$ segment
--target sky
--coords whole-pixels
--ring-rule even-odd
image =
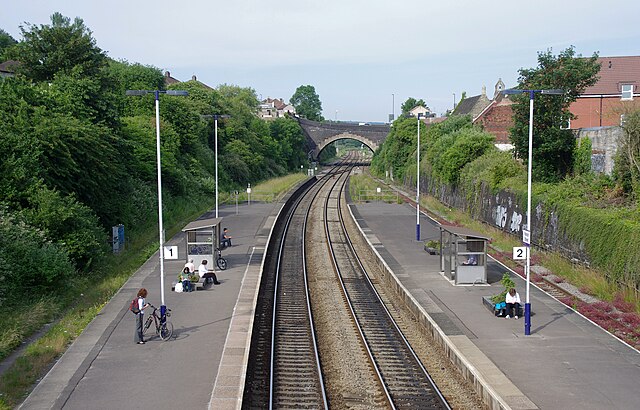
[[[636,0],[539,0],[526,2],[518,0],[451,0],[438,2],[395,0],[282,0],[275,2],[260,0],[126,0],[95,1],[87,0],[0,0],[0,27],[17,39],[21,39],[20,26],[50,24],[50,15],[57,11],[70,18],[81,17],[92,32],[98,46],[112,58],[156,67],[183,82],[195,77],[207,85],[233,84],[254,89],[259,98],[282,98],[287,102],[299,85],[312,85],[321,99],[324,118],[342,121],[387,122],[389,114],[399,115],[401,104],[409,97],[423,99],[438,116],[454,106],[464,91],[468,97],[480,94],[485,85],[489,98],[493,98],[494,86],[500,77],[509,89],[517,85],[519,69],[537,67],[537,53],[550,49],[555,55],[572,45],[581,56],[615,56],[640,55],[640,31],[637,25],[640,3]]]

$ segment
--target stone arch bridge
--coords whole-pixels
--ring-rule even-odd
[[[374,151],[379,147],[389,133],[390,129],[390,125],[371,125],[365,124],[361,125],[346,123],[318,122],[296,117],[303,131],[309,142],[310,155],[313,159],[317,159],[319,153],[328,145],[337,140],[344,139],[353,139],[359,141]]]

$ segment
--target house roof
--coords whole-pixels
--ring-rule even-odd
[[[19,61],[11,60],[7,60],[7,61],[0,63],[0,71],[2,72],[11,73],[15,73],[15,67],[16,67],[21,64],[20,63]]]
[[[619,94],[621,91],[620,84],[636,84],[636,90],[640,83],[640,56],[624,56],[622,57],[601,57],[596,60],[601,64],[598,82],[592,86],[586,88],[582,95]]]
[[[452,114],[455,115],[465,115],[469,114],[474,119],[492,102],[487,98],[486,94],[482,94],[475,96],[469,97],[459,102]]]
[[[179,83],[181,82],[175,78],[171,77],[170,72],[168,71],[166,71],[164,77],[165,85],[169,85]]]

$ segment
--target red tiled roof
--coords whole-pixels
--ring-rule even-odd
[[[596,84],[586,89],[582,95],[594,94],[598,95],[603,94],[619,94],[621,91],[620,84],[635,84],[634,91],[636,93],[640,84],[640,56],[626,56],[622,57],[601,57],[596,60],[602,65],[598,74],[600,78]]]

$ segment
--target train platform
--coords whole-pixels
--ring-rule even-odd
[[[635,409],[640,401],[640,353],[617,339],[557,300],[531,285],[530,297],[532,306],[531,335],[525,336],[523,319],[507,319],[494,316],[482,303],[482,297],[495,295],[503,291],[499,279],[509,269],[492,259],[488,262],[488,285],[455,286],[440,273],[439,256],[425,252],[422,241],[416,241],[416,209],[409,204],[374,203],[350,204],[351,211],[372,248],[371,257],[379,259],[379,266],[388,273],[388,281],[421,318],[445,349],[450,357],[472,381],[492,408],[531,409]],[[439,239],[439,228],[425,215],[421,215],[421,240]],[[512,277],[524,303],[525,281],[512,272]]]
[[[233,246],[222,251],[229,265],[225,271],[216,271],[220,285],[188,293],[171,292],[172,284],[185,264],[186,248],[183,232],[176,235],[165,244],[178,246],[178,260],[165,260],[165,305],[172,310],[170,320],[174,327],[174,336],[168,341],[162,341],[152,332],[145,345],[134,344],[135,316],[128,311],[128,305],[142,286],[149,290],[147,301],[159,307],[161,303],[159,256],[157,252],[134,274],[85,329],[35,388],[19,408],[26,409],[111,409],[133,407],[140,409],[216,409],[235,408],[242,396],[244,381],[243,371],[250,342],[248,338],[263,257],[271,228],[282,205],[282,201],[270,204],[253,202],[249,205],[225,207],[219,209],[222,225],[230,229]]]

